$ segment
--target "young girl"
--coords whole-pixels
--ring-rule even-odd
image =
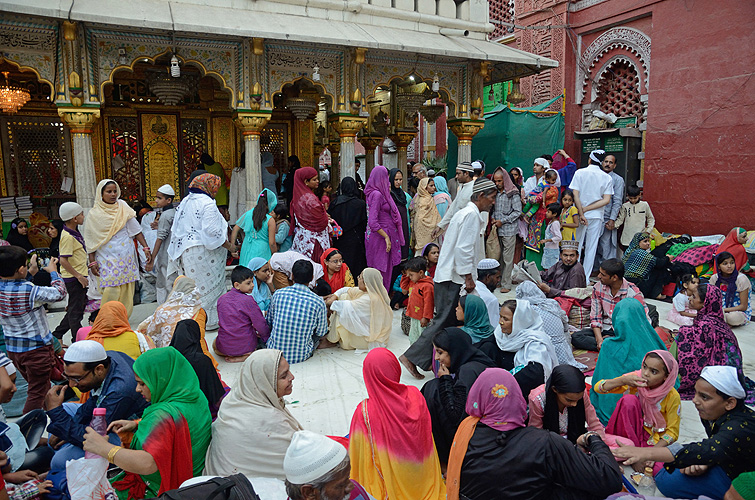
[[[550,188],[555,187],[558,179],[558,174],[555,170],[549,169],[531,192],[527,193],[526,200],[526,204],[523,209],[524,219],[525,221],[529,222],[531,218],[539,209],[542,204],[546,203],[545,198],[545,192]]]
[[[330,181],[327,180],[320,182],[319,187],[315,190],[315,194],[320,200],[326,210],[329,208],[330,202],[330,196],[332,193],[333,189]]]
[[[437,266],[439,255],[439,246],[434,243],[429,243],[424,247],[422,251],[422,255],[427,261],[427,275],[434,279],[435,270]]]
[[[568,189],[563,192],[561,203],[563,208],[561,214],[560,219],[562,238],[564,240],[576,240],[576,230],[579,226],[579,220],[578,211],[574,203],[574,196],[572,191]]]
[[[11,227],[6,241],[11,245],[22,247],[26,252],[33,250],[33,245],[29,242],[28,233],[29,224],[22,218],[15,218],[11,223]]]
[[[544,239],[540,241],[543,246],[543,252],[541,264],[544,269],[548,269],[559,261],[559,247],[562,237],[559,221],[561,210],[561,206],[557,203],[553,203],[548,205],[546,212],[546,221],[548,221],[548,225],[545,232]]]
[[[286,252],[291,248],[293,241],[293,237],[290,233],[290,224],[288,220],[289,214],[288,208],[284,204],[280,204],[275,207],[272,216],[276,223],[277,227],[275,238],[276,243],[278,246],[278,252]]]
[[[694,319],[697,315],[697,311],[689,307],[689,299],[693,292],[699,284],[699,278],[691,274],[686,274],[682,276],[680,283],[681,291],[673,298],[673,306],[669,312],[667,318],[670,321],[680,326],[692,325]]]
[[[716,257],[716,265],[719,272],[710,278],[710,284],[719,288],[723,293],[724,319],[731,326],[743,326],[751,320],[751,303],[750,299],[751,287],[748,277],[738,271],[734,255],[725,251],[719,253]]]
[[[618,402],[606,427],[605,432],[630,439],[636,447],[665,447],[675,442],[679,436],[681,402],[679,394],[674,387],[678,373],[678,364],[673,355],[664,350],[655,350],[647,353],[642,361],[641,370],[625,374],[617,378],[600,380],[592,388],[597,394],[626,393]],[[645,463],[632,464],[636,471],[644,470]],[[660,470],[660,464],[656,467]]]

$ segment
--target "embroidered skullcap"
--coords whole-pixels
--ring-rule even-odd
[[[702,371],[700,377],[709,383],[721,392],[737,399],[743,399],[747,396],[739,380],[736,367],[730,366],[705,366]]]
[[[344,461],[347,455],[346,447],[327,437],[310,431],[303,430],[295,432],[285,455],[283,465],[286,478],[289,482],[296,485],[311,484],[329,473]]]
[[[82,206],[75,202],[64,202],[59,208],[59,216],[64,222],[73,219],[84,211]]]
[[[549,168],[550,166],[549,162],[546,159],[542,158],[536,158],[533,163],[541,166],[544,168]]]
[[[470,173],[473,173],[474,169],[474,168],[470,162],[462,162],[457,165],[456,170],[458,171],[462,171]]]
[[[589,158],[591,164],[601,165],[606,156],[606,152],[601,149],[597,149],[590,152]]]
[[[175,192],[173,188],[173,187],[168,184],[164,184],[164,185],[160,187],[157,191],[162,194],[169,196],[175,196]]]
[[[490,180],[484,177],[481,177],[475,180],[472,192],[473,194],[478,193],[492,189],[496,189],[495,184]]]
[[[477,266],[477,270],[489,270],[499,268],[500,264],[497,260],[489,258],[485,258],[480,261]]]
[[[71,363],[87,363],[103,361],[107,358],[107,354],[103,345],[96,341],[92,340],[83,340],[72,343],[67,349],[64,356],[64,361]]]
[[[567,249],[574,250],[578,252],[579,250],[579,241],[575,240],[563,240],[560,242],[560,246],[562,250]]]

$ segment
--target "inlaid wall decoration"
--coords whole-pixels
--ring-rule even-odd
[[[214,117],[212,120],[212,155],[216,162],[221,163],[228,178],[230,179],[232,170],[238,166],[238,162],[235,145],[236,141],[236,128],[231,117]]]
[[[110,172],[108,176],[117,182],[121,188],[122,198],[126,200],[135,200],[144,196],[142,173],[140,165],[140,152],[138,134],[137,118],[124,116],[107,117],[108,149],[108,161],[110,165]]]
[[[171,185],[178,193],[180,184],[178,149],[178,116],[173,114],[163,114],[141,113],[140,117],[143,149],[143,167],[147,200],[151,199],[159,187],[165,184]]]
[[[56,63],[61,55],[58,40],[58,22],[43,23],[37,19],[33,20],[24,17],[4,14],[0,18],[0,52],[4,58],[17,64],[23,69],[32,69],[40,78],[51,86],[47,89],[51,98],[57,72],[58,80],[62,80],[62,65]]]
[[[202,154],[207,150],[207,142],[208,138],[207,127],[207,120],[203,119],[181,119],[181,166],[180,166],[182,182],[187,181],[192,172],[198,168]]]

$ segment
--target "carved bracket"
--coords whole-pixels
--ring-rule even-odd
[[[94,108],[64,107],[58,107],[58,113],[65,123],[71,129],[71,133],[78,134],[91,134],[94,126],[100,117],[100,108]]]
[[[338,134],[340,138],[354,138],[360,130],[366,126],[368,117],[355,116],[348,114],[334,114],[329,117],[328,121],[330,125]]]
[[[459,144],[471,144],[472,140],[477,133],[484,128],[485,123],[484,120],[475,120],[456,118],[458,119],[450,120],[446,123],[448,127],[454,135],[458,138]]]
[[[399,150],[403,149],[405,150],[414,139],[417,134],[417,129],[398,129],[388,137],[395,143]]]
[[[271,117],[272,113],[271,111],[257,111],[255,112],[238,112],[234,119],[235,124],[242,132],[242,136],[259,136],[267,124]]]
[[[360,142],[367,152],[373,151],[380,146],[384,139],[382,136],[366,135],[362,135],[356,139]]]

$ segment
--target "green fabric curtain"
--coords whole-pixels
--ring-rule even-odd
[[[485,113],[485,126],[474,138],[472,144],[472,160],[482,159],[486,163],[487,173],[491,173],[500,165],[508,171],[513,167],[521,167],[526,178],[532,175],[533,160],[543,154],[552,154],[559,149],[563,149],[565,131],[564,116],[560,114],[542,114],[514,111],[500,104],[489,113]],[[453,134],[448,133],[448,177],[455,175],[456,158],[458,158],[458,140]],[[535,110],[543,110],[562,97],[558,96],[554,99],[528,109]]]

